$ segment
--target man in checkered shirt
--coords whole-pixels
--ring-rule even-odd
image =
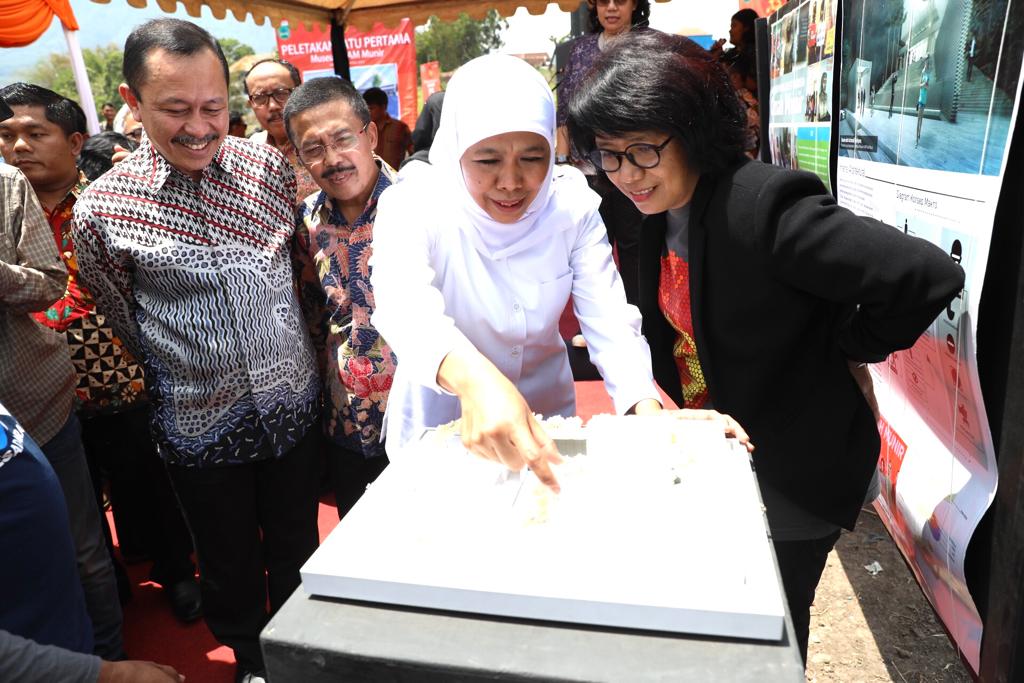
[[[239,680],[260,680],[264,667],[257,636],[269,617],[265,607],[268,593],[272,613],[300,584],[299,569],[318,544],[317,501],[320,466],[317,422],[320,387],[314,353],[296,300],[290,254],[294,225],[295,176],[289,162],[275,148],[228,135],[228,65],[214,37],[196,25],[178,19],[157,19],[136,27],[125,44],[122,96],[146,132],[139,149],[95,182],[80,197],[74,208],[74,233],[81,279],[118,337],[143,364],[153,407],[152,428],[195,541],[199,564],[204,615],[216,639],[235,650]]]

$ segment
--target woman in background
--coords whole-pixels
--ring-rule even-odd
[[[558,133],[556,148],[556,164],[571,163],[584,172],[591,187],[601,196],[600,213],[605,225],[610,243],[617,248],[619,270],[622,276],[628,302],[636,304],[637,252],[640,216],[631,203],[606,182],[587,160],[572,157],[564,126],[569,103],[598,56],[630,31],[647,29],[650,12],[650,0],[588,0],[590,24],[590,32],[576,40],[573,44],[567,64],[559,78],[557,92],[557,111]]]

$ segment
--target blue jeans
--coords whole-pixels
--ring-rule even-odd
[[[93,624],[95,654],[105,659],[114,660],[123,658],[122,615],[113,567],[106,549],[94,493],[82,443],[80,423],[73,412],[57,434],[41,447],[56,474],[65,497],[79,575],[85,595],[87,610]]]

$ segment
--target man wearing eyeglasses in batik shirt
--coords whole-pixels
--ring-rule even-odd
[[[297,186],[296,207],[308,196],[319,189],[309,172],[298,162],[294,149],[286,134],[283,119],[283,109],[291,94],[302,82],[300,73],[296,67],[289,62],[274,58],[268,58],[255,63],[243,77],[243,87],[254,114],[262,130],[252,135],[251,140],[273,146],[286,156],[295,171]]]
[[[329,441],[329,456],[339,515],[343,516],[388,462],[381,439],[383,414],[395,369],[395,355],[369,322],[374,306],[369,263],[378,196],[394,182],[394,171],[373,152],[379,134],[364,100],[350,83],[337,79],[315,79],[296,88],[284,109],[285,126],[301,162],[322,190],[307,197],[300,208],[293,251],[300,280],[300,298],[319,355],[324,376],[324,429]]]

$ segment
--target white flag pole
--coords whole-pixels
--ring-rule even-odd
[[[79,96],[79,103],[84,111],[86,116],[88,132],[92,135],[98,134],[100,130],[97,113],[93,96],[77,35],[77,31],[70,30],[62,24],[64,33],[69,50],[71,65]]]

